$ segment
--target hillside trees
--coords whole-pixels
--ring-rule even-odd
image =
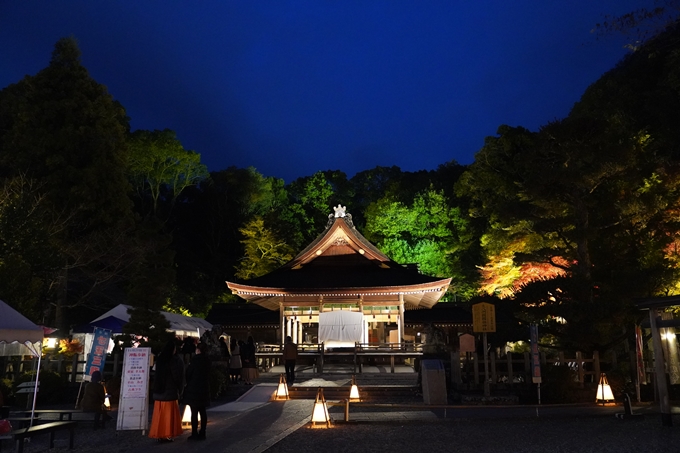
[[[194,313],[205,313],[212,302],[228,298],[225,280],[233,278],[235,271],[245,254],[240,229],[257,217],[261,218],[266,228],[278,226],[278,215],[286,209],[288,201],[283,181],[277,178],[265,177],[252,167],[244,169],[231,167],[225,170],[211,173],[210,178],[187,190],[185,202],[178,206],[173,217],[176,230],[173,246],[176,251],[177,275],[177,285],[190,300],[182,303]]]
[[[92,79],[80,62],[80,53],[74,38],[65,38],[57,41],[49,66],[40,72],[2,90],[0,96],[0,174],[5,180],[5,186],[18,177],[32,183],[44,217],[54,224],[61,224],[57,231],[48,225],[42,228],[51,232],[44,238],[45,256],[51,256],[60,262],[59,268],[46,275],[38,253],[23,257],[25,270],[43,281],[41,299],[50,303],[39,310],[47,317],[39,321],[53,322],[62,328],[66,324],[65,310],[69,307],[102,303],[106,295],[105,287],[120,276],[119,260],[126,252],[121,242],[102,239],[106,237],[123,237],[119,232],[128,230],[132,225],[131,204],[128,194],[130,189],[125,172],[127,119],[123,107],[107,93],[106,88]]]
[[[586,350],[608,344],[621,334],[620,327],[630,320],[630,297],[662,294],[679,276],[668,250],[678,232],[676,216],[678,201],[677,164],[678,122],[679,93],[669,83],[678,66],[671,63],[673,51],[653,45],[639,51],[590,87],[568,118],[545,125],[537,132],[502,125],[496,137],[490,137],[458,185],[459,190],[474,199],[474,212],[488,218],[489,230],[483,239],[489,258],[512,256],[515,267],[532,263],[560,270],[514,287],[513,292],[525,319],[544,322],[544,331],[556,335],[563,346]]]

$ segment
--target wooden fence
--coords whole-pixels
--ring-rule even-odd
[[[509,386],[531,382],[531,358],[529,352],[519,353],[513,353],[509,352],[498,357],[495,352],[491,352],[488,357],[489,365],[489,380],[492,385]],[[564,352],[560,352],[555,355],[547,356],[544,352],[540,353],[540,360],[543,368],[547,364],[567,366],[574,371],[576,383],[581,387],[589,383],[597,383],[600,375],[601,365],[598,351],[594,351],[590,358],[580,352],[576,352],[573,357],[566,357]],[[484,360],[475,353],[465,353],[451,352],[451,382],[455,384],[475,388],[479,386],[484,381]],[[459,367],[453,366],[457,362]]]
[[[84,354],[77,354],[70,358],[66,358],[62,356],[55,358],[45,358],[41,360],[41,370],[48,370],[53,371],[66,378],[67,382],[81,382],[86,362]],[[37,363],[37,359],[26,359],[20,356],[13,356],[9,357],[0,357],[0,361],[2,373],[2,378],[14,381],[23,373],[35,370]],[[116,354],[107,358],[103,372],[104,380],[119,376],[122,374],[122,355]]]
[[[364,364],[371,360],[387,361],[393,374],[396,364],[414,365],[414,360],[422,357],[422,345],[412,344],[358,344],[354,347],[339,351],[325,351],[322,344],[299,345],[299,359],[312,361],[315,373],[323,373],[324,362],[343,358],[352,365],[354,373],[362,373]],[[529,353],[508,353],[498,356],[493,351],[489,355],[489,379],[491,384],[501,386],[511,386],[531,381],[531,359]],[[562,352],[549,356],[544,353],[540,354],[541,364],[565,365],[574,371],[576,380],[581,387],[590,383],[596,383],[600,374],[601,366],[599,353],[595,351],[590,357],[577,351],[573,356],[568,357]],[[451,352],[451,363],[460,366],[451,366],[450,377],[452,383],[469,388],[477,388],[484,381],[484,360],[475,353],[465,353]],[[54,371],[65,377],[68,382],[81,382],[85,363],[85,356],[81,354],[68,359],[61,356],[53,359],[47,358],[41,361],[42,369]],[[1,357],[0,361],[3,378],[15,381],[21,373],[35,369],[38,360],[19,357]],[[258,366],[263,371],[267,371],[273,366],[281,364],[282,353],[280,345],[259,345],[257,352]],[[120,376],[122,369],[122,356],[118,354],[108,357],[103,371],[104,379]],[[616,356],[608,357],[607,363],[615,365]]]

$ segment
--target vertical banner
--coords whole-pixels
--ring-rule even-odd
[[[532,382],[540,384],[542,380],[541,376],[540,361],[540,355],[538,349],[538,326],[535,324],[530,324],[530,342],[532,362]]]
[[[636,356],[638,379],[638,384],[646,384],[646,375],[644,367],[643,352],[643,337],[641,327],[636,325],[635,329],[636,337]]]
[[[94,336],[90,352],[88,356],[84,373],[84,379],[89,381],[91,376],[94,371],[99,371],[103,373],[107,351],[112,331],[112,330],[95,327],[94,332]]]
[[[123,370],[118,409],[117,430],[141,430],[145,432],[148,426],[148,410],[149,376],[151,364],[151,348],[126,348],[124,352]]]

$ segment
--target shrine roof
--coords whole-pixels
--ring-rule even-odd
[[[413,266],[405,266],[393,261],[362,236],[354,226],[350,214],[337,215],[338,207],[335,216],[331,215],[325,231],[312,242],[292,260],[278,269],[263,276],[244,281],[226,282],[232,291],[243,298],[274,309],[274,302],[263,300],[272,297],[293,294],[327,295],[340,294],[350,294],[354,295],[390,293],[395,294],[422,294],[418,296],[411,296],[406,302],[414,306],[424,305],[432,307],[448,288],[451,279],[423,275]],[[430,293],[426,298],[422,293]]]

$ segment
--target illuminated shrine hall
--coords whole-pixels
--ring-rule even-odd
[[[245,281],[226,282],[232,292],[247,301],[279,313],[280,328],[278,342],[290,335],[296,343],[324,343],[326,348],[352,346],[356,343],[399,343],[417,340],[405,331],[404,314],[406,310],[432,308],[447,291],[452,279],[432,277],[420,274],[415,266],[402,265],[393,261],[374,246],[355,228],[350,214],[340,204],[331,215],[324,231],[292,260],[271,273]]]

